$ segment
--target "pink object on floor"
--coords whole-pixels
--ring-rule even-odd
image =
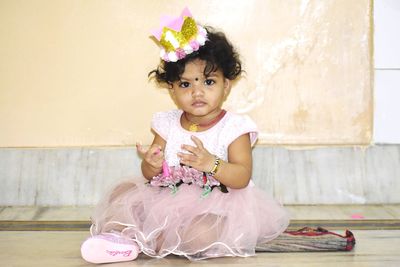
[[[82,244],[81,248],[81,252],[82,258],[88,262],[93,263],[106,263],[127,261],[131,261],[137,258],[139,252],[139,248],[136,242],[132,241],[116,235],[110,234],[100,234],[89,238]]]
[[[351,217],[353,219],[364,219],[365,217],[363,215],[359,214],[352,214]]]

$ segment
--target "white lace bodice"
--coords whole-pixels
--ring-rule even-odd
[[[197,137],[202,141],[204,146],[208,151],[224,160],[228,160],[228,147],[235,139],[244,134],[249,133],[250,135],[251,145],[253,146],[257,139],[258,135],[258,131],[256,125],[248,116],[235,114],[228,111],[224,117],[215,125],[206,131],[198,132],[191,132],[184,129],[181,125],[180,121],[183,111],[179,109],[155,113],[152,120],[152,129],[166,141],[165,156],[166,160],[170,166],[175,166],[179,165],[179,159],[177,155],[178,152],[186,152],[181,150],[181,145],[184,144],[194,145],[194,144],[190,137],[193,135]]]

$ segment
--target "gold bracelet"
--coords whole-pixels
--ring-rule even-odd
[[[216,176],[215,175],[219,168],[220,164],[220,158],[216,156],[215,157],[214,165],[212,169],[208,174],[208,175],[212,176]]]

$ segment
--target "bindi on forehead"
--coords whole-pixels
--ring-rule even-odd
[[[183,76],[182,75],[181,80],[192,81],[199,81],[203,78],[202,77],[196,76],[192,77],[188,76]]]
[[[192,81],[199,81],[203,79],[216,78],[220,77],[222,75],[220,75],[216,72],[214,72],[209,75],[202,75],[201,77],[193,75],[192,77],[189,75],[183,75],[181,78],[181,80]]]

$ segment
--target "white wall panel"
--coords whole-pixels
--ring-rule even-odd
[[[394,68],[400,69],[400,1],[396,0],[374,0],[374,24],[375,28],[374,35],[375,68],[381,69]]]
[[[375,99],[374,122],[374,142],[377,143],[396,144],[400,144],[400,70],[375,70]]]
[[[374,35],[375,84],[374,93],[374,130],[373,139],[374,143],[393,144],[400,144],[400,57],[400,1],[396,0],[374,0],[374,22],[375,26]]]

